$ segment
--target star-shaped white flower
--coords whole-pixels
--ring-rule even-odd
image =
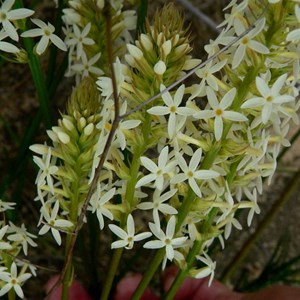
[[[173,196],[177,191],[177,189],[173,189],[167,192],[162,195],[160,190],[156,189],[153,194],[153,201],[151,202],[143,202],[136,206],[142,210],[148,210],[152,209],[153,211],[153,218],[155,223],[158,223],[159,219],[159,213],[157,212],[160,212],[164,214],[170,214],[170,215],[178,213],[176,209],[170,205],[165,203],[163,202],[165,202]]]
[[[165,106],[156,106],[151,108],[146,111],[149,113],[155,115],[169,115],[168,124],[168,131],[169,137],[171,137],[172,138],[175,132],[176,125],[177,121],[176,119],[178,115],[181,116],[186,117],[191,115],[195,112],[191,108],[180,106],[184,93],[185,89],[185,85],[181,85],[177,90],[173,99],[169,92],[166,92],[162,94],[162,98],[165,104]],[[163,91],[166,87],[163,85],[160,86],[160,91]]]
[[[269,120],[271,116],[272,112],[277,112],[278,106],[279,108],[281,104],[289,102],[294,101],[295,97],[288,95],[281,95],[280,92],[287,78],[287,74],[283,74],[277,79],[271,88],[268,85],[265,80],[260,77],[256,77],[256,86],[258,90],[262,97],[255,97],[250,99],[243,103],[241,107],[242,109],[255,108],[261,108],[261,116],[263,124],[266,124]]]
[[[70,221],[63,219],[58,219],[57,216],[59,208],[59,203],[58,199],[55,203],[50,216],[49,209],[45,204],[41,209],[41,213],[43,217],[47,223],[43,225],[39,232],[40,236],[46,233],[51,229],[51,232],[58,245],[61,245],[61,238],[59,230],[55,228],[68,228],[74,225]]]
[[[6,32],[3,30],[1,30],[0,33],[0,50],[9,53],[16,53],[20,51],[16,46],[10,43],[3,41],[2,40],[6,38],[8,36]]]
[[[167,146],[162,149],[162,150],[159,156],[157,165],[150,159],[146,157],[142,156],[140,159],[143,166],[151,172],[151,173],[147,175],[142,177],[136,184],[136,188],[147,185],[149,183],[154,181],[154,185],[157,189],[161,191],[163,188],[165,175],[172,171],[176,165],[176,161],[170,161],[169,156],[169,150],[168,146]]]
[[[54,191],[53,180],[52,176],[57,173],[58,169],[58,167],[52,164],[51,159],[52,158],[51,153],[51,148],[49,147],[46,155],[44,155],[42,159],[40,157],[34,156],[33,157],[33,161],[37,164],[40,169],[39,173],[36,179],[36,183],[38,187],[40,187],[45,184],[45,179],[49,187],[52,194],[54,194]]]
[[[40,28],[38,28],[32,29],[22,33],[21,36],[24,37],[34,37],[41,36],[41,38],[37,45],[36,49],[36,53],[39,55],[43,54],[50,42],[50,41],[56,46],[60,49],[67,52],[67,48],[65,44],[58,36],[54,34],[55,28],[53,25],[48,22],[48,24],[47,24],[41,20],[37,19],[31,19],[32,22]]]
[[[11,210],[15,208],[13,206],[17,204],[13,202],[7,202],[0,199],[0,213],[5,211],[7,210]]]
[[[256,27],[247,34],[240,39],[237,43],[239,44],[237,49],[236,49],[233,57],[232,66],[233,69],[237,68],[246,55],[246,52],[247,48],[248,48],[256,52],[263,54],[268,54],[270,50],[266,46],[259,42],[255,40],[254,41],[254,37],[258,35],[265,27],[265,18],[263,18],[256,26]],[[241,35],[246,29],[241,21],[238,27],[237,25],[235,28],[237,35]]]
[[[83,51],[81,58],[81,62],[79,62],[70,67],[72,68],[71,69],[81,75],[82,78],[86,77],[91,73],[99,76],[103,74],[103,71],[99,68],[95,66],[96,62],[100,59],[101,55],[101,53],[98,53],[90,59],[89,58],[89,61],[87,56]]]
[[[28,249],[28,244],[32,246],[32,247],[36,247],[37,245],[33,240],[33,238],[36,238],[36,236],[28,232],[24,224],[21,225],[21,227],[15,226],[11,221],[10,223],[10,227],[8,233],[10,234],[7,239],[11,241],[16,242],[22,244],[23,251],[25,255],[27,255]]]
[[[73,26],[73,36],[65,41],[68,46],[72,46],[76,48],[76,57],[78,60],[81,56],[84,50],[83,49],[84,45],[91,45],[95,44],[94,40],[88,37],[87,37],[89,32],[91,28],[91,23],[88,23],[82,30],[81,32],[79,28],[75,23]]]
[[[174,248],[179,248],[177,247],[183,246],[188,237],[174,237],[175,233],[176,220],[175,216],[172,216],[168,222],[167,224],[166,233],[164,233],[162,229],[160,227],[160,223],[149,223],[149,226],[152,232],[157,238],[157,240],[146,242],[143,247],[149,249],[154,249],[165,248],[166,252],[166,258],[172,261],[174,257]]]
[[[15,2],[15,0],[4,0],[6,1],[2,1],[2,5],[0,9],[0,24],[2,24],[4,30],[9,37],[14,40],[16,41],[20,40],[16,29],[12,23],[11,21],[23,19],[28,17],[35,13],[34,12],[34,11],[29,9],[23,8],[22,8],[11,10]]]
[[[197,196],[202,197],[202,193],[196,180],[205,180],[215,178],[221,175],[217,172],[212,170],[199,170],[199,165],[202,155],[202,149],[200,148],[195,151],[188,165],[182,155],[179,153],[176,154],[176,158],[180,167],[183,172],[176,175],[171,179],[171,184],[176,184],[187,180],[190,186]]]
[[[3,250],[8,250],[12,249],[12,247],[9,243],[4,241],[3,238],[6,233],[9,226],[7,225],[5,226],[0,229],[0,251]]]
[[[6,272],[0,272],[0,280],[1,280],[7,283],[2,286],[2,287],[0,291],[0,296],[4,295],[13,288],[17,295],[21,298],[25,297],[24,296],[23,289],[22,291],[21,285],[32,276],[30,273],[24,273],[18,276],[17,271],[17,267],[15,263],[13,262],[10,269],[10,273]]]
[[[126,231],[119,227],[114,224],[110,224],[109,227],[111,231],[121,239],[116,241],[111,244],[111,249],[125,247],[125,249],[132,249],[134,244],[134,242],[143,240],[144,239],[149,238],[152,234],[149,232],[145,232],[135,235],[135,229],[134,220],[131,214],[129,214],[127,220],[127,231]]]
[[[219,103],[215,92],[208,86],[207,91],[208,102],[212,110],[202,110],[194,114],[194,118],[199,119],[205,119],[214,118],[214,132],[216,140],[218,141],[221,139],[223,132],[223,119],[239,122],[240,121],[247,121],[247,118],[243,114],[233,111],[225,110],[231,106],[236,94],[236,88],[233,88],[226,93]]]
[[[101,231],[104,227],[104,220],[103,216],[107,217],[108,219],[113,220],[113,215],[108,208],[104,206],[107,205],[109,200],[114,196],[116,189],[114,188],[111,189],[104,194],[102,196],[101,192],[101,188],[100,183],[97,183],[97,188],[95,192],[92,196],[90,201],[90,205],[89,209],[94,213],[96,212],[100,227]]]
[[[210,276],[209,283],[208,285],[210,286],[214,277],[214,273],[216,266],[216,262],[213,262],[209,256],[204,252],[203,255],[205,256],[196,256],[197,259],[206,265],[205,267],[201,268],[195,276],[196,279],[207,277],[209,274]]]

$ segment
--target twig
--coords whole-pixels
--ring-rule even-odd
[[[220,34],[221,30],[218,28],[216,23],[210,18],[201,11],[196,7],[186,0],[177,0],[178,4],[179,3],[187,9],[194,15],[197,17],[206,24],[215,32],[219,34]]]

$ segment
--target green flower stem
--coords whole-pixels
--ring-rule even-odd
[[[140,299],[143,294],[145,290],[148,286],[152,278],[156,272],[162,261],[165,255],[165,249],[163,248],[159,250],[158,250],[150,265],[143,277],[143,278],[133,295],[131,299],[132,300],[136,300]]]
[[[145,21],[147,16],[148,4],[148,0],[140,0],[139,3],[140,1],[137,11],[137,27],[136,25],[137,30],[137,34],[136,39],[137,39],[139,34],[145,32]]]
[[[40,103],[42,111],[44,116],[46,125],[47,127],[51,127],[52,123],[51,109],[50,108],[49,98],[46,86],[39,61],[37,57],[33,52],[33,43],[31,39],[25,38],[24,38],[23,42],[28,54],[28,59],[29,59],[28,63],[30,68],[33,80],[36,88]]]
[[[16,298],[15,292],[12,288],[8,293],[8,300],[15,300]]]
[[[55,69],[57,62],[57,57],[58,49],[55,45],[51,44],[50,49],[49,61],[47,73],[46,82],[49,88],[52,83],[53,79],[56,78]],[[63,26],[62,21],[62,12],[64,4],[64,0],[59,0],[58,3],[58,7],[56,11],[55,26],[56,35],[60,36],[62,29]]]
[[[126,215],[123,216],[121,223],[121,227],[125,225],[128,214],[135,208],[136,204],[134,200],[135,187],[137,182],[139,167],[140,169],[140,158],[141,156],[147,148],[149,135],[151,128],[151,117],[147,112],[143,124],[143,128],[142,130],[144,141],[143,145],[137,145],[133,154],[131,167],[130,168],[130,178],[128,181],[126,192],[123,203],[126,208]],[[112,286],[115,275],[118,269],[119,264],[123,251],[123,250],[117,248],[114,252],[113,257],[110,264],[109,271],[108,275],[104,284],[104,288],[101,295],[101,300],[105,300],[108,299]]]
[[[195,256],[198,255],[201,250],[202,246],[202,241],[196,240],[186,259],[186,263],[187,263],[185,268],[180,270],[175,279],[171,287],[164,298],[166,300],[172,300],[174,297],[177,291],[186,277],[189,271],[192,266],[195,259]]]
[[[76,180],[72,183],[71,191],[73,191],[73,194],[70,198],[69,220],[75,225],[77,221],[77,217],[79,205],[81,201],[80,200],[80,193],[79,191],[82,174],[80,165],[76,165],[75,170],[74,170],[77,176]],[[73,270],[72,257],[71,257],[68,264],[66,271],[62,279],[62,295],[61,299],[64,300],[68,300],[69,290],[69,288],[72,282],[73,278]],[[67,261],[67,256],[69,255],[68,250],[72,242],[72,236],[73,235],[69,234],[67,236],[65,248],[65,261]]]
[[[117,272],[120,260],[123,252],[123,248],[119,248],[119,249],[114,250],[113,256],[111,261],[110,266],[103,288],[100,300],[105,300],[109,299],[110,292],[112,287],[116,272]]]
[[[261,236],[263,232],[269,225],[273,223],[274,219],[281,209],[295,192],[298,188],[300,183],[300,169],[293,177],[291,182],[286,187],[283,193],[272,207],[270,211],[258,226],[257,230],[255,232],[246,242],[230,263],[223,273],[221,279],[225,283],[229,281],[231,277],[237,269],[242,261],[243,261],[251,250],[254,245],[258,240]]]
[[[37,92],[40,103],[41,109],[43,113],[45,119],[45,123],[47,127],[51,127],[52,123],[52,119],[50,107],[49,102],[49,97],[41,67],[39,60],[35,53],[33,51],[34,43],[32,38],[23,38],[22,40],[28,56],[28,63]],[[17,0],[15,5],[19,8],[23,8],[24,6],[21,0]],[[24,29],[26,30],[26,25]]]

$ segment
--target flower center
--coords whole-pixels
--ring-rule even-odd
[[[132,238],[131,236],[127,238],[128,243],[132,243],[133,241],[133,236]]]
[[[269,96],[266,98],[267,102],[272,102],[273,100],[273,96],[269,95],[271,96]]]
[[[105,129],[109,131],[111,130],[112,126],[111,124],[107,122],[105,125]]]
[[[187,177],[193,178],[191,177],[193,177],[193,173],[190,169],[187,173]]]
[[[175,107],[177,106],[171,106],[170,109],[171,114],[172,113],[176,113],[177,108]]]
[[[221,116],[223,114],[223,110],[219,108],[218,107],[215,111],[216,116]]]
[[[46,36],[50,36],[51,34],[51,33],[47,28],[46,30],[45,28],[44,33]]]
[[[0,15],[0,20],[3,21],[7,19],[7,16],[5,12],[1,12]]]
[[[171,243],[171,241],[168,237],[165,241],[166,246],[167,245],[170,245]]]
[[[14,278],[11,279],[11,284],[13,285],[17,284],[17,280]]]
[[[162,175],[162,170],[160,169],[158,169],[156,173],[158,176]]]
[[[249,43],[249,39],[246,35],[242,40],[242,44],[244,44],[245,45]]]

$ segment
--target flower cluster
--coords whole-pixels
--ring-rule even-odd
[[[78,85],[72,94],[66,112],[48,134],[52,145],[34,145],[30,149],[43,157],[35,156],[34,160],[40,170],[37,177],[38,199],[41,203],[41,234],[51,231],[57,243],[61,244],[60,230],[68,231],[74,228],[92,182],[97,179],[96,186],[87,209],[96,214],[100,229],[109,228],[115,238],[110,247],[132,249],[137,241],[147,240],[142,246],[147,249],[161,249],[163,269],[168,261],[174,261],[182,268],[186,268],[189,251],[193,251],[201,267],[189,270],[190,274],[198,278],[210,275],[212,280],[216,266],[208,254],[209,247],[217,237],[223,246],[233,227],[241,230],[241,225],[235,217],[238,210],[247,209],[249,227],[255,214],[260,212],[256,195],[262,193],[263,178],[271,179],[276,167],[276,161],[281,146],[288,146],[287,137],[290,119],[298,123],[297,111],[299,104],[296,99],[299,93],[296,87],[299,74],[299,5],[293,1],[267,1],[245,0],[238,3],[234,0],[226,7],[232,11],[226,16],[221,34],[204,49],[212,61],[196,71],[198,83],[191,86],[182,83],[174,92],[165,89],[200,63],[200,59],[192,59],[190,42],[180,14],[171,4],[156,13],[153,23],[146,21],[145,32],[140,34],[135,42],[127,44],[127,52],[124,56],[117,45],[121,40],[130,41],[128,30],[132,28],[134,13],[122,11],[120,1],[111,1],[108,9],[102,1],[90,1],[86,7],[79,0],[68,3],[72,6],[65,10],[64,18],[70,59],[70,74],[77,74]],[[117,91],[114,91],[105,56],[104,29],[106,8],[112,15],[115,67]],[[94,176],[115,118],[117,100],[120,107],[119,122],[99,177]],[[139,210],[151,211],[148,224],[141,228],[135,225]],[[151,102],[144,101],[158,94],[162,95]],[[214,57],[224,45],[226,49]],[[247,31],[250,24],[256,24]]]
[[[19,258],[22,252],[27,256],[28,252],[28,246],[35,247],[37,246],[34,240],[36,236],[28,232],[24,224],[22,224],[20,228],[11,222],[10,221],[7,225],[4,217],[0,224],[0,296],[6,295],[12,288],[20,298],[24,297],[22,286],[32,275],[36,276],[35,267],[28,262]],[[5,211],[14,209],[15,202],[7,202],[0,200],[0,214],[4,216]]]
[[[58,36],[54,34],[55,28],[53,25],[48,22],[48,24],[39,19],[31,19],[32,22],[40,28],[31,29],[26,31],[25,22],[18,22],[33,15],[35,11],[25,8],[21,8],[13,9],[14,3],[15,5],[15,0],[5,0],[2,4],[0,11],[0,23],[2,26],[0,33],[0,50],[4,52],[13,53],[19,53],[20,49],[14,44],[19,41],[19,37],[18,30],[21,29],[21,37],[36,37],[40,36],[41,38],[35,48],[38,55],[42,55],[45,51],[51,42],[61,50],[65,51],[68,49],[64,43]],[[3,40],[8,37],[13,41],[9,42],[3,41]]]
[[[106,35],[107,17],[111,16],[112,34],[114,57],[124,54],[124,45],[131,40],[131,36],[128,31],[135,29],[136,21],[135,11],[129,10],[123,10],[123,6],[122,1],[118,1],[114,0],[109,2],[109,7],[105,7],[105,0],[88,2],[80,0],[75,1],[69,1],[69,7],[64,9],[64,13],[63,18],[65,27],[64,31],[66,36],[65,42],[68,47],[69,67],[67,75],[72,76],[76,75],[77,83],[82,78],[89,75],[96,78],[100,75],[108,74],[107,51]]]

